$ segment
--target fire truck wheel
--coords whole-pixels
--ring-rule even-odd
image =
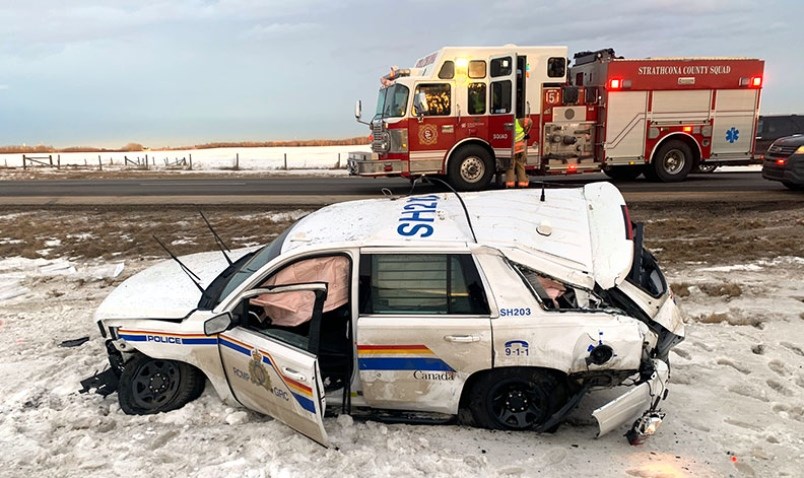
[[[652,174],[645,174],[649,179],[656,180],[663,182],[674,182],[684,180],[692,169],[693,163],[693,156],[690,147],[682,141],[674,140],[669,140],[660,147],[655,153],[651,164]]]
[[[144,415],[170,411],[180,408],[202,394],[205,378],[201,372],[190,365],[182,362],[152,358],[142,354],[138,354],[126,363],[119,382],[118,395],[121,408],[126,414],[135,415]]]
[[[484,148],[474,145],[470,145],[457,150],[450,159],[448,169],[448,179],[450,183],[455,189],[463,191],[478,191],[486,188],[490,181],[493,175],[493,163],[489,154]]]
[[[625,181],[634,180],[642,174],[643,168],[639,166],[614,166],[603,169],[603,172],[612,179]]]
[[[473,420],[478,426],[491,429],[516,430],[533,429],[547,421],[563,404],[563,390],[555,376],[545,371],[522,368],[503,368],[489,373],[476,381],[470,392],[469,407]]]

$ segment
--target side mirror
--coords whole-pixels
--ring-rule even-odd
[[[359,121],[360,121],[362,114],[362,104],[361,100],[357,100],[355,106],[354,112],[355,118]]]
[[[205,321],[204,326],[204,334],[207,336],[215,335],[228,330],[232,323],[232,317],[231,313],[227,312],[211,318]]]
[[[414,112],[416,116],[420,118],[424,115],[428,113],[428,105],[426,95],[424,92],[418,92],[414,97]]]

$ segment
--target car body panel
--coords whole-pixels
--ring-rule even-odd
[[[125,357],[134,353],[190,363],[206,375],[222,398],[275,417],[323,445],[328,442],[322,419],[331,364],[324,346],[312,334],[327,323],[321,316],[326,298],[316,295],[316,307],[307,332],[266,322],[251,299],[265,293],[266,281],[302,260],[338,255],[350,258],[349,298],[342,311],[344,323],[338,342],[349,341],[345,356],[350,362],[347,379],[356,405],[374,409],[457,414],[468,381],[477,374],[493,372],[497,368],[521,367],[550,370],[580,384],[592,376],[614,386],[628,376],[637,379],[663,328],[683,337],[683,323],[667,288],[654,298],[626,279],[632,266],[635,244],[621,194],[607,182],[571,189],[541,192],[533,190],[462,194],[465,210],[455,194],[432,194],[407,198],[360,201],[333,205],[306,216],[288,230],[278,256],[248,271],[251,275],[220,297],[210,311],[197,309],[200,293],[175,263],[160,263],[128,279],[102,303],[95,317]],[[473,303],[470,310],[434,312],[363,309],[368,289],[392,295],[409,289],[433,298],[448,294],[447,304]],[[369,258],[398,255],[411,255],[423,264],[440,264],[435,258],[446,257],[445,290],[439,288],[442,269],[409,272],[405,265],[399,284],[381,281],[367,289],[363,278],[388,273]],[[220,253],[205,253],[180,259],[207,284],[227,266]],[[635,316],[605,302],[601,291],[620,290],[640,309]],[[217,314],[232,314],[232,327],[217,335],[203,336],[204,322]],[[636,408],[636,397],[612,407],[618,417]],[[592,351],[603,348],[612,350],[605,360],[595,362]],[[273,329],[296,337],[289,341]],[[466,280],[465,290],[451,284]],[[333,394],[330,405],[343,402]]]
[[[664,397],[666,389],[666,384],[669,378],[669,368],[662,360],[653,360],[655,371],[648,380],[636,386],[614,400],[597,409],[592,413],[598,424],[598,437],[602,436],[634,419],[634,417],[647,408],[651,403]]]

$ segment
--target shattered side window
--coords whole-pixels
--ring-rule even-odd
[[[590,291],[564,283],[520,264],[510,263],[518,273],[545,310],[551,311],[574,310],[598,310],[606,308],[602,300]]]

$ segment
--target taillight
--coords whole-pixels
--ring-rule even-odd
[[[760,76],[756,77],[752,77],[751,80],[751,85],[752,87],[757,88],[761,87],[762,83],[762,77]]]
[[[622,80],[620,79],[611,79],[609,83],[609,89],[613,90],[617,90],[622,88]]]
[[[633,225],[630,218],[630,214],[627,205],[622,205],[621,208],[626,228],[626,240],[633,240],[634,234],[633,229]]]
[[[785,163],[785,159],[777,159],[776,161],[776,165],[781,166],[783,166]]]

